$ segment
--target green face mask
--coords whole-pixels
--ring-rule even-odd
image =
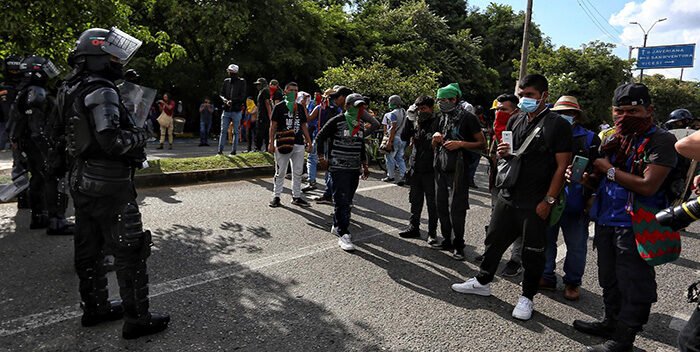
[[[295,110],[294,109],[294,108],[296,100],[296,92],[292,91],[293,92],[286,93],[285,98],[285,102],[287,107],[290,112]]]
[[[393,110],[397,108],[397,106],[393,104],[388,104],[389,109]]]
[[[347,123],[350,130],[354,129],[357,125],[357,119],[359,112],[359,108],[355,107],[350,107],[344,114]]]

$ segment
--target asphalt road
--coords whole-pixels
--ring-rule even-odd
[[[121,322],[108,323],[92,328],[79,327],[77,279],[72,266],[72,237],[47,237],[42,231],[28,231],[29,212],[16,210],[16,204],[0,204],[0,351],[102,351],[125,350],[154,351],[503,351],[578,351],[584,345],[601,341],[575,331],[571,326],[574,319],[598,318],[602,313],[601,289],[597,286],[596,253],[589,245],[588,263],[580,301],[572,303],[563,299],[562,292],[538,294],[535,299],[536,313],[528,323],[512,319],[511,312],[520,292],[519,279],[495,279],[492,297],[467,296],[452,292],[449,285],[474,275],[478,269],[472,259],[483,250],[484,229],[490,214],[488,193],[484,192],[484,170],[480,169],[478,182],[483,188],[471,192],[471,208],[468,213],[466,262],[456,262],[446,253],[428,249],[423,240],[403,240],[396,235],[408,220],[407,188],[381,183],[377,174],[362,183],[355,199],[351,229],[358,249],[353,255],[338,249],[336,238],[329,233],[331,206],[319,205],[303,209],[291,205],[288,191],[283,197],[283,208],[271,209],[266,206],[271,196],[271,178],[183,187],[141,190],[139,199],[145,223],[154,233],[155,248],[149,262],[153,310],[168,311],[172,316],[171,328],[160,334],[130,342],[119,338]],[[641,351],[674,351],[677,333],[694,308],[684,300],[687,285],[700,275],[700,242],[694,234],[685,234],[682,259],[657,268],[659,302],[654,305],[650,321],[635,344]],[[112,297],[118,295],[113,274],[109,276]]]

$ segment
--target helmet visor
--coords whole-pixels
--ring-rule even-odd
[[[48,60],[42,65],[42,69],[48,77],[48,79],[51,79],[59,75],[61,71],[54,63],[49,60]]]
[[[122,65],[126,65],[131,59],[143,43],[139,40],[122,31],[115,27],[112,27],[105,40],[101,48],[105,52],[117,58]]]

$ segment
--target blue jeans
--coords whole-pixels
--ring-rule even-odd
[[[231,122],[233,125],[233,142],[231,151],[235,153],[238,143],[239,139],[239,135],[238,131],[242,117],[242,111],[234,112],[229,112],[223,111],[221,119],[221,129],[218,150],[223,153],[224,146],[227,140],[228,134],[228,128]]]
[[[316,181],[317,168],[318,158],[316,145],[314,142],[311,153],[308,153],[307,164],[308,183],[315,183]]]
[[[565,274],[563,278],[563,282],[570,285],[579,286],[581,283],[586,263],[589,218],[586,214],[570,213],[563,213],[558,224],[550,227],[547,232],[547,243],[545,253],[546,259],[544,271],[542,277],[549,282],[556,282],[556,277],[554,273],[556,264],[557,248],[557,240],[560,227],[562,231],[567,250],[563,269]]]
[[[392,152],[385,155],[387,171],[387,176],[390,178],[395,178],[395,171],[398,166],[399,172],[399,179],[403,178],[406,172],[406,166],[404,158],[405,144],[400,138],[399,136],[395,136],[393,143],[393,148]]]
[[[360,173],[352,171],[334,171],[336,172],[331,172],[333,181],[333,193],[334,209],[333,224],[338,230],[338,234],[341,236],[349,233],[348,227],[349,229],[351,214],[351,206],[354,196],[359,184],[359,179]]]
[[[208,144],[208,139],[211,127],[212,120],[211,117],[201,117],[200,120],[200,144]]]
[[[472,155],[473,160],[472,161],[468,166],[467,175],[467,179],[470,183],[475,183],[475,176],[481,157],[480,153],[468,152],[473,154],[475,155]]]

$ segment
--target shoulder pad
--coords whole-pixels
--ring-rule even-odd
[[[47,92],[45,88],[38,86],[31,86],[27,88],[26,101],[27,107],[35,108],[39,108],[43,107],[47,100]]]
[[[119,96],[116,91],[116,90],[110,87],[102,87],[96,89],[85,96],[85,106],[90,109],[97,105],[112,105],[119,106]]]

